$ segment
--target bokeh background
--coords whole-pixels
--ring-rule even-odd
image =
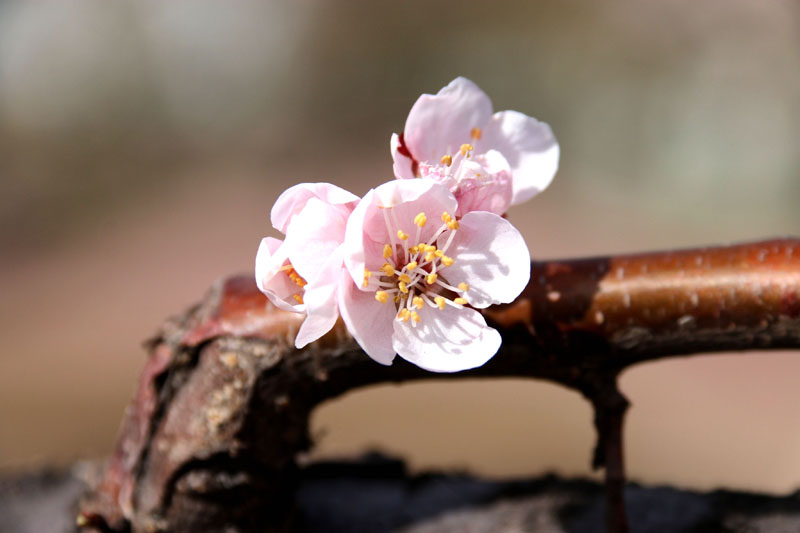
[[[517,109],[550,123],[562,147],[561,169],[549,191],[510,212],[536,258],[592,255],[740,241],[800,233],[800,4],[775,0],[730,0],[477,2],[461,1],[309,1],[260,3],[174,2],[0,2],[0,470],[15,470],[107,454],[146,353],[140,345],[164,319],[198,300],[215,278],[251,270],[260,237],[276,234],[267,223],[270,206],[283,189],[300,181],[331,181],[360,194],[390,177],[389,135],[402,129],[408,109],[421,92],[435,92],[458,74],[474,79],[492,98],[496,109]],[[634,480],[703,488],[720,486],[780,492],[800,487],[800,352],[681,358],[639,366],[625,373],[620,384],[633,403],[626,429],[629,472]],[[589,407],[575,394],[542,382],[506,380],[385,386],[359,391],[325,405],[314,415],[315,457],[346,455],[373,447],[407,457],[414,468],[464,468],[489,476],[519,476],[550,471],[586,476],[593,437]]]

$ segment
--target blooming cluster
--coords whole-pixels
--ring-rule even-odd
[[[284,191],[272,208],[271,225],[286,235],[286,239],[263,238],[256,259],[256,280],[259,287],[278,308],[307,314],[295,340],[298,349],[328,333],[340,316],[351,335],[373,360],[389,365],[397,354],[427,371],[453,372],[481,366],[497,352],[502,339],[476,309],[513,301],[526,286],[530,273],[530,255],[521,234],[502,216],[509,206],[528,200],[549,185],[558,166],[559,147],[548,125],[515,111],[492,112],[491,101],[473,82],[459,77],[435,95],[422,95],[412,108],[402,134],[393,134],[390,144],[396,179],[372,189],[362,199],[329,183],[301,184]]]

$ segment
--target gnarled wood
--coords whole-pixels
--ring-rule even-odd
[[[286,531],[291,520],[296,453],[309,448],[308,415],[321,401],[366,384],[420,379],[507,376],[540,378],[557,382],[584,394],[596,408],[599,436],[594,466],[608,465],[608,501],[620,509],[610,509],[609,529],[625,531],[621,494],[623,483],[621,431],[625,402],[615,387],[618,372],[632,364],[667,356],[716,351],[800,348],[800,240],[786,239],[737,246],[613,257],[532,263],[531,283],[515,303],[484,310],[485,317],[504,335],[501,351],[482,368],[451,375],[430,374],[400,360],[390,367],[379,366],[362,353],[340,324],[322,340],[297,351],[292,340],[303,317],[274,309],[258,291],[250,276],[229,278],[217,284],[201,304],[168,323],[151,345],[151,354],[140,379],[138,392],[127,412],[118,444],[102,481],[84,501],[79,521],[89,527],[118,531],[189,531],[234,529],[240,531]]]

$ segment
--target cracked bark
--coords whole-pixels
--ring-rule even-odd
[[[367,384],[436,378],[529,377],[555,381],[584,395],[594,406],[598,441],[592,465],[606,468],[607,531],[626,532],[622,427],[627,401],[616,388],[616,375],[632,364],[664,357],[717,351],[800,348],[800,239],[783,239],[735,246],[574,260],[533,262],[530,285],[514,303],[484,310],[485,317],[504,336],[502,349],[488,364],[475,370],[449,375],[427,373],[399,359],[390,368],[378,365],[365,356],[340,325],[324,338],[300,351],[293,348],[293,338],[303,317],[277,310],[258,292],[250,276],[229,278],[216,284],[201,303],[167,324],[149,344],[150,355],[141,374],[138,390],[126,413],[116,448],[102,477],[83,500],[78,521],[89,529],[112,531],[194,531],[201,530],[286,531],[291,527],[296,454],[311,447],[307,418],[317,403]]]

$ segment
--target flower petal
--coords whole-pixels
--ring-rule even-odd
[[[427,179],[417,179],[413,180],[395,180],[385,183],[374,189],[376,201],[384,207],[400,207],[404,204],[419,202],[418,207],[423,208],[438,209],[454,211],[457,207],[457,202],[448,189],[435,181]]]
[[[312,280],[305,288],[304,301],[306,308],[307,316],[300,328],[295,340],[295,345],[299,349],[318,339],[332,329],[339,317],[337,295],[337,291],[341,277],[348,276],[343,267],[342,253],[340,246],[330,256],[320,271],[316,279]]]
[[[345,265],[352,278],[353,283],[358,283],[363,278],[367,257],[380,253],[378,247],[383,245],[376,244],[373,239],[366,238],[365,227],[367,215],[374,202],[374,188],[366,194],[357,205],[350,216],[347,223],[344,244],[344,259]]]
[[[458,181],[456,188],[455,195],[459,203],[457,215],[461,216],[471,211],[486,211],[501,215],[506,212],[511,203],[513,186],[510,168],[503,155],[495,150],[490,150],[485,154],[481,154],[472,160],[461,163]]]
[[[395,133],[391,136],[390,147],[393,160],[393,164],[394,174],[397,179],[412,179],[416,177],[413,171],[413,160],[409,157],[401,152],[401,148],[400,137]]]
[[[508,161],[513,175],[513,197],[512,204],[516,205],[528,200],[546,188],[552,180],[557,170],[559,159],[559,146],[549,125],[516,111],[502,111],[494,114],[483,129],[482,146],[500,151]]]
[[[271,213],[271,222],[274,228],[285,234],[289,224],[293,217],[302,211],[309,199],[315,198],[332,205],[341,206],[348,214],[360,198],[347,191],[329,183],[302,183],[288,189],[282,193],[273,206]]]
[[[464,281],[470,286],[464,296],[471,306],[483,308],[493,304],[512,302],[526,286],[530,277],[530,254],[522,236],[512,224],[498,215],[486,212],[470,212],[459,220],[460,227],[450,246],[445,253],[454,259],[454,263],[442,270],[441,274],[453,287]]]
[[[482,315],[473,309],[465,308],[459,309],[449,306],[442,310],[426,307],[418,311],[421,318],[419,324],[413,325],[411,321],[405,322],[394,320],[393,347],[401,357],[426,370],[437,372],[456,372],[481,366],[495,354],[501,345],[501,337],[495,329],[488,327]]]
[[[293,217],[286,231],[287,236],[284,242],[289,259],[294,268],[307,282],[316,278],[330,256],[344,240],[348,214],[338,206],[329,204],[317,198],[310,198],[303,209]]]
[[[374,360],[387,366],[394,360],[395,352],[391,340],[391,330],[396,311],[394,306],[389,303],[383,304],[375,300],[373,293],[361,292],[348,276],[341,276],[338,294],[340,314],[348,330],[364,351]]]
[[[472,128],[483,128],[492,114],[492,104],[487,95],[471,81],[459,76],[435,95],[423,94],[415,103],[410,111],[405,125],[404,136],[406,145],[418,162],[438,162],[444,154],[453,154],[464,143],[469,143]]]
[[[418,213],[424,212],[434,220],[438,219],[444,211],[454,215],[458,205],[456,199],[446,187],[430,179],[415,179],[413,180],[393,180],[369,191],[354,209],[348,220],[345,235],[345,246],[344,261],[355,283],[360,284],[363,279],[365,268],[375,272],[385,260],[382,255],[383,246],[392,241],[384,216],[388,216],[393,229],[401,229],[410,235],[416,236],[416,227],[412,221]],[[432,221],[423,228],[420,234],[421,240],[428,240],[439,226]],[[394,228],[395,218],[401,226]]]
[[[301,288],[291,280],[281,268],[288,263],[287,249],[282,241],[271,237],[262,238],[255,260],[255,275],[257,286],[278,308],[289,311],[304,312],[304,305],[296,303],[293,295],[301,293]]]

